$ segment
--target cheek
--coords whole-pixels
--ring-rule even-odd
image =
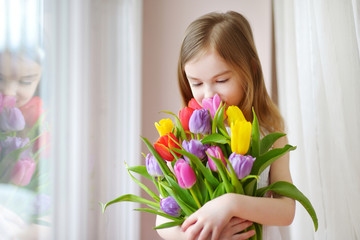
[[[36,88],[34,87],[24,87],[24,88],[17,92],[17,107],[19,107],[25,105],[33,96],[35,92]]]

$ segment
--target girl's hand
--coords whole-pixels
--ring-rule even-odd
[[[187,240],[192,240],[196,239],[201,240],[209,239],[213,240],[218,239],[223,230],[233,216],[231,204],[235,204],[231,200],[227,194],[226,194],[212,200],[208,202],[185,220],[181,227],[182,231],[184,231]]]
[[[224,228],[219,238],[221,240],[230,240],[228,239],[235,240],[242,240],[247,239],[254,235],[256,231],[252,230],[246,232],[240,233],[241,232],[252,225],[252,222],[251,222],[237,217],[233,217],[230,221]]]

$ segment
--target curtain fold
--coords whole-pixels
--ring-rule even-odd
[[[287,121],[289,141],[299,148],[291,154],[291,171],[294,182],[309,198],[315,207],[319,220],[319,230],[315,233],[310,219],[301,205],[297,206],[296,217],[292,227],[292,239],[358,239],[360,235],[360,208],[357,202],[360,197],[360,176],[357,172],[360,168],[359,156],[360,132],[360,97],[358,93],[360,89],[359,26],[359,5],[357,1],[291,1],[275,0],[274,4],[277,66],[280,108]]]
[[[140,150],[141,98],[141,62],[142,0],[132,0],[60,1],[45,2],[45,28],[49,42],[47,51],[49,58],[46,78],[49,83],[51,116],[53,127],[54,194],[53,239],[139,239],[139,215],[132,210],[137,204],[120,204],[112,206],[103,214],[99,202],[107,202],[123,194],[129,193],[138,194],[139,188],[128,176],[124,162],[130,165],[137,165],[141,156]]]

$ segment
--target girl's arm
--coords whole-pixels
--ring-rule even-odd
[[[204,239],[211,235],[211,240],[218,239],[226,224],[234,217],[244,219],[266,225],[288,225],[292,223],[295,212],[295,200],[276,195],[272,198],[247,196],[243,195],[230,193],[221,196],[208,202],[201,208],[190,216],[182,225],[182,230],[186,232],[187,239],[191,240],[197,237],[199,240]],[[270,176],[270,183],[278,181],[285,181],[292,182],[289,167],[289,155],[287,154],[277,160],[271,165]],[[275,148],[282,147],[287,143],[287,139],[285,138],[277,141],[274,145]]]

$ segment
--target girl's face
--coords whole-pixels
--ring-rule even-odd
[[[243,80],[227,62],[215,51],[208,51],[207,53],[186,63],[184,67],[186,75],[188,80],[194,97],[199,104],[201,104],[203,99],[212,97],[216,94],[220,95],[221,100],[225,102],[228,106],[232,105],[239,106],[244,94],[241,84]]]
[[[0,92],[5,95],[11,96],[15,96],[17,100],[15,106],[20,107],[27,103],[33,96],[39,83],[41,76],[41,66],[36,62],[26,58],[18,57],[13,57],[9,54],[5,53],[0,55]]]

